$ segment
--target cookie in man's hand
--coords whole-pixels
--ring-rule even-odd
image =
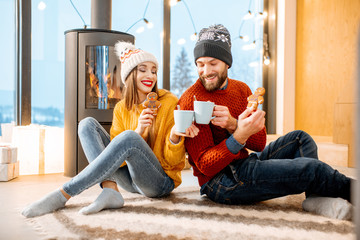
[[[265,88],[261,87],[257,88],[253,95],[251,95],[247,98],[248,102],[247,108],[253,108],[255,112],[256,108],[257,110],[258,105],[263,103],[264,101],[263,95],[265,94]]]

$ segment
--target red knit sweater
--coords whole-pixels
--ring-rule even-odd
[[[185,146],[189,156],[189,162],[193,168],[193,174],[198,177],[200,187],[214,177],[219,172],[229,164],[235,160],[247,158],[249,154],[247,149],[255,151],[262,151],[266,144],[266,128],[251,136],[247,141],[245,146],[238,154],[234,154],[229,151],[225,143],[230,134],[226,129],[210,124],[207,125],[195,124],[200,130],[199,135],[194,138],[186,138],[185,142]],[[224,90],[217,90],[213,92],[208,92],[203,86],[199,78],[195,84],[185,91],[179,101],[182,110],[193,110],[194,94],[197,100],[204,101],[211,101],[218,105],[227,106],[232,116],[237,119],[240,114],[246,109],[247,103],[247,97],[252,94],[250,89],[245,83],[236,80],[228,79],[228,87]]]

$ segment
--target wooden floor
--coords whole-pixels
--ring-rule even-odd
[[[41,239],[41,236],[36,233],[33,229],[29,227],[25,219],[20,213],[24,206],[38,199],[57,188],[70,179],[62,174],[46,174],[48,175],[43,175],[21,176],[8,182],[0,182],[0,239],[13,240],[34,240]],[[192,170],[183,170],[183,182],[180,187],[192,186],[193,185],[197,186],[197,179],[192,174]],[[349,176],[355,177],[355,169],[351,168],[337,167],[338,170]],[[85,192],[81,194],[86,194],[86,190]]]
[[[0,240],[36,240],[41,239],[41,236],[36,233],[33,229],[29,227],[25,217],[21,216],[21,210],[28,204],[39,199],[46,194],[60,187],[64,183],[70,180],[69,176],[64,178],[63,174],[48,174],[44,175],[38,175],[20,176],[8,182],[0,182]],[[183,170],[183,182],[181,186],[188,186],[193,185],[197,186],[197,179],[192,174],[192,170]],[[86,190],[85,192],[81,194],[86,194]]]

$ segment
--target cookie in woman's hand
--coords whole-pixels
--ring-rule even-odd
[[[153,111],[153,115],[157,115],[158,107],[159,109],[161,105],[160,101],[157,100],[158,98],[157,94],[155,92],[151,92],[147,95],[147,99],[143,104],[144,107],[149,108]]]

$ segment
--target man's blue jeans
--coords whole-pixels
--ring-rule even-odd
[[[161,165],[152,150],[142,137],[133,131],[129,130],[123,132],[110,141],[110,137],[106,130],[93,118],[89,117],[82,120],[79,124],[79,128],[78,133],[82,147],[89,163],[89,165],[69,181],[63,185],[63,190],[71,196],[74,196],[94,185],[102,182],[106,180],[111,180],[115,182],[124,189],[130,192],[137,192],[149,197],[161,197],[170,193],[174,188],[174,182],[164,171]],[[128,164],[124,167],[120,167],[124,161]]]
[[[205,194],[213,201],[226,204],[248,204],[283,196],[305,192],[307,196],[313,194],[330,197],[340,197],[350,201],[350,181],[352,180],[318,159],[316,144],[310,135],[302,131],[293,131],[271,143],[261,153],[253,153],[246,159],[236,161],[232,163],[225,168],[212,179],[201,187],[201,194]]]

